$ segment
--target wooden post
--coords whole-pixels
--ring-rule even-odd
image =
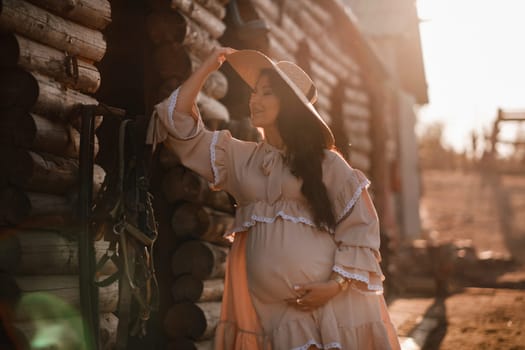
[[[106,50],[106,43],[101,32],[87,28],[52,14],[45,10],[21,0],[3,0],[1,4],[0,19],[0,28],[18,33],[26,37],[63,51],[67,51],[71,54],[86,58],[93,61],[100,61],[104,55]]]

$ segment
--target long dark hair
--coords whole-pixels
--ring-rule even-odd
[[[305,113],[311,113],[294,94],[290,87],[279,77],[278,73],[271,69],[265,69],[260,74],[268,76],[272,89],[281,102],[279,114],[277,118],[277,126],[281,137],[286,146],[286,161],[292,173],[303,181],[301,192],[306,198],[312,212],[316,227],[331,230],[335,229],[335,218],[325,185],[322,180],[322,164],[324,157],[324,150],[328,148],[323,133],[314,118],[305,118]]]

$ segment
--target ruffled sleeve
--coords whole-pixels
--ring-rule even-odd
[[[176,154],[184,165],[202,176],[210,182],[218,189],[228,190],[234,186],[232,177],[228,178],[233,165],[231,160],[235,157],[236,148],[240,148],[242,141],[233,139],[228,130],[215,131],[213,132],[205,129],[199,110],[194,104],[191,115],[179,112],[175,110],[179,88],[166,99],[155,106],[148,128],[146,143],[154,145],[162,142],[170,151]]]
[[[330,169],[329,183],[337,185],[329,187],[329,192],[333,200],[333,206],[337,222],[334,235],[334,239],[337,245],[334,258],[333,270],[351,280],[353,286],[363,291],[376,292],[383,291],[382,282],[384,278],[379,263],[381,259],[379,252],[380,240],[378,216],[367,190],[370,182],[362,172],[349,166],[340,156],[336,156]]]

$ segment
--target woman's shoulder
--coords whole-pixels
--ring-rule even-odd
[[[332,181],[335,183],[351,179],[354,182],[360,183],[363,182],[367,182],[368,180],[365,174],[357,168],[353,168],[342,155],[338,152],[334,150],[325,150],[325,158],[323,164],[323,178],[328,181]]]
[[[330,150],[326,149],[324,152],[325,153],[324,160],[324,166],[332,169],[333,167],[337,168],[334,170],[354,170],[351,166],[343,156],[336,150]]]

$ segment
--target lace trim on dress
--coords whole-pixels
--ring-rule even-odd
[[[341,343],[335,342],[327,344],[324,345],[319,343],[314,340],[309,340],[308,342],[300,347],[293,348],[292,350],[307,350],[310,346],[314,345],[319,349],[331,349],[335,348],[342,349]]]
[[[365,296],[372,295],[378,295],[382,294],[382,291],[378,290],[375,290],[365,291],[361,289],[357,286],[355,282],[353,282],[350,284],[350,288],[363,295],[367,295]]]
[[[335,265],[332,269],[334,271],[348,279],[351,279],[359,281],[366,283],[369,290],[378,291],[383,291],[383,287],[380,285],[370,284],[370,280],[368,276],[365,276],[354,273],[351,273],[345,270],[339,266]]]
[[[177,88],[177,89],[173,91],[169,98],[168,113],[168,123],[169,121],[171,127],[174,128],[176,128],[175,127],[173,119],[173,112],[177,102],[178,95],[180,88]]]
[[[307,218],[303,217],[298,217],[292,216],[287,214],[282,211],[278,211],[274,217],[266,217],[254,215],[250,216],[251,221],[245,221],[242,225],[242,227],[237,227],[232,230],[232,232],[239,232],[244,231],[249,228],[255,226],[257,222],[270,223],[274,223],[277,218],[280,217],[285,220],[291,221],[295,223],[301,223],[315,227],[314,222]]]
[[[338,217],[336,221],[337,222],[338,222],[348,214],[362,194],[362,191],[367,188],[370,184],[370,181],[367,179],[360,183],[358,187],[354,193],[352,197],[345,207],[342,212]]]
[[[214,178],[213,185],[216,186],[219,180],[219,171],[216,165],[216,149],[215,149],[218,139],[219,133],[218,131],[214,131],[210,145],[210,153],[211,165]]]

